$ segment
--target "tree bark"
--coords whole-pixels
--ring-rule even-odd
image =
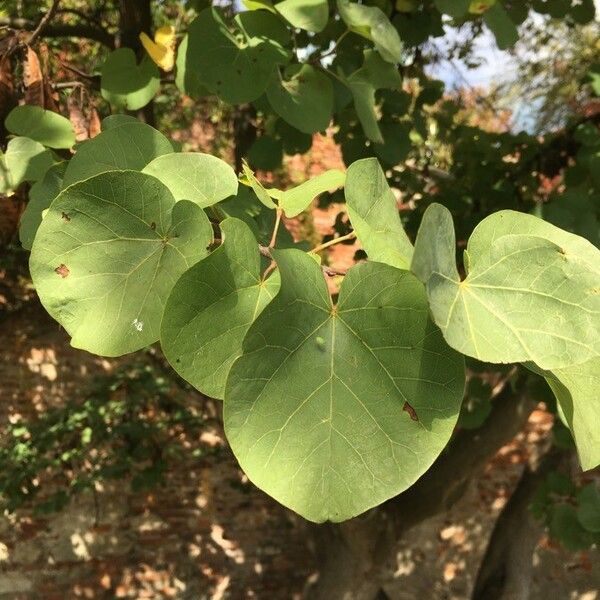
[[[338,525],[328,524],[313,526],[315,550],[321,568],[317,582],[306,589],[306,597],[312,600],[373,600],[381,590],[385,573],[392,569],[398,540],[410,529],[428,518],[451,508],[463,495],[472,477],[480,471],[494,454],[520,431],[537,403],[526,394],[524,385],[514,392],[507,386],[494,401],[492,412],[482,427],[476,430],[464,430],[458,433],[447,449],[411,488],[363,516]]]
[[[257,137],[257,129],[255,124],[256,112],[252,105],[244,105],[234,108],[233,115],[234,156],[236,172],[238,173],[242,171],[242,162]]]
[[[140,33],[144,32],[150,35],[152,32],[153,24],[150,0],[120,0],[120,9],[119,32],[117,46],[130,48],[134,51],[139,61],[143,57],[144,50],[139,37]],[[150,125],[155,125],[154,102],[152,101],[141,109],[130,113],[140,120]]]
[[[496,522],[477,576],[472,597],[473,600],[527,600],[529,596],[533,566],[532,561],[533,553],[542,532],[542,526],[534,518],[529,509],[530,504],[537,489],[548,473],[556,468],[564,457],[564,452],[552,451],[543,457],[536,469],[526,467],[514,492]]]
[[[80,23],[74,24],[48,23],[43,30],[43,37],[47,38],[68,37],[75,37],[84,38],[98,42],[112,49],[115,45],[115,41],[112,35],[102,28],[89,24]],[[17,18],[2,18],[0,21],[0,26],[5,26],[13,29],[27,31],[34,31],[38,24],[27,19]]]

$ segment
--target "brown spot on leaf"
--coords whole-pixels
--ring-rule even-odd
[[[154,222],[152,222],[150,226],[152,230],[155,230],[156,228],[156,223]]]
[[[414,408],[407,402],[405,402],[403,406],[403,410],[408,413],[411,419],[411,420],[415,421],[419,420],[416,412]]]
[[[69,222],[71,219],[67,213],[63,212],[61,213],[61,217],[64,221]]]
[[[64,279],[68,276],[70,272],[67,266],[63,264],[61,264],[53,270],[57,273],[60,277]]]

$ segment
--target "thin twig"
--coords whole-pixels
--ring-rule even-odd
[[[352,240],[356,238],[356,233],[353,231],[348,234],[333,239],[317,246],[310,251],[310,253],[317,253],[323,250],[339,243]]]
[[[45,27],[55,15],[60,3],[60,0],[54,0],[50,8],[47,12],[41,19],[39,23],[30,36],[27,42],[27,45],[32,45],[41,34]]]
[[[275,247],[277,235],[281,221],[283,210],[278,208],[276,211],[276,218],[271,239],[269,245],[270,250]]]
[[[82,88],[85,87],[85,84],[79,81],[68,81],[66,82],[61,82],[55,83],[51,86],[55,89],[66,89],[80,87]]]

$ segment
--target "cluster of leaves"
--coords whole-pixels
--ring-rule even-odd
[[[82,401],[69,400],[63,407],[49,410],[34,420],[21,420],[7,426],[0,452],[0,507],[10,511],[26,506],[40,512],[60,510],[67,504],[72,496],[84,490],[94,490],[98,484],[128,477],[133,491],[150,488],[161,483],[169,464],[190,452],[183,440],[197,439],[205,420],[184,402],[181,393],[173,389],[172,381],[147,363],[134,363],[94,380]]]
[[[596,482],[591,482],[585,485],[577,485],[568,477],[556,471],[548,475],[536,492],[531,508],[534,515],[545,523],[552,538],[558,541],[566,548],[573,551],[583,550],[600,543],[600,491]]]
[[[223,399],[226,435],[242,467],[255,483],[292,509],[315,521],[347,519],[406,489],[428,468],[447,442],[458,419],[465,381],[463,354],[491,363],[525,362],[548,378],[576,440],[584,468],[598,464],[598,445],[590,418],[598,358],[598,250],[586,241],[529,215],[508,211],[492,214],[477,227],[467,245],[467,279],[460,281],[455,261],[454,227],[448,210],[434,203],[425,213],[414,248],[401,225],[395,198],[376,159],[355,161],[345,174],[334,170],[286,192],[263,187],[248,167],[243,168],[241,195],[234,171],[220,160],[204,154],[175,152],[169,141],[153,128],[125,117],[110,117],[97,137],[81,144],[66,167],[58,195],[47,198],[49,206],[35,233],[29,268],[42,303],[72,337],[72,345],[103,355],[115,356],[141,349],[159,340],[172,367],[201,391]],[[315,252],[279,248],[276,234],[265,248],[258,224],[264,211],[275,215],[275,235],[281,214],[295,215],[307,208],[316,194],[343,185],[348,218],[369,260],[347,271],[334,306]],[[206,210],[220,223],[216,242]],[[244,220],[225,216],[233,205]],[[247,212],[249,194],[258,213]],[[261,257],[274,261],[266,270]]]
[[[59,163],[50,148],[65,148],[73,142],[64,122],[45,112],[30,120],[19,107],[6,121],[13,133],[41,147],[46,163],[25,179],[10,174],[7,189],[21,181],[33,182],[32,199],[22,220],[21,240],[31,248],[30,271],[42,303],[72,337],[72,345],[105,356],[120,356],[159,341],[172,367],[202,392],[224,400],[225,430],[232,449],[251,480],[282,503],[313,521],[344,521],[407,489],[425,472],[447,444],[459,419],[465,383],[464,357],[497,364],[521,363],[546,379],[557,397],[559,414],[573,434],[584,469],[600,464],[596,394],[600,377],[600,251],[588,241],[535,216],[496,208],[511,207],[534,213],[539,168],[552,141],[524,135],[488,134],[477,128],[452,124],[457,108],[447,101],[433,119],[428,108],[442,100],[443,87],[415,70],[418,86],[414,95],[403,89],[402,69],[410,68],[411,47],[422,43],[408,31],[437,35],[444,12],[457,23],[484,19],[502,47],[514,42],[516,26],[528,13],[508,2],[440,2],[356,3],[284,2],[246,2],[248,11],[233,15],[208,6],[198,12],[176,54],[176,85],[193,97],[215,96],[230,104],[252,103],[265,122],[264,133],[254,142],[240,178],[225,162],[205,154],[183,152],[160,132],[121,114],[106,118],[99,136],[77,145],[71,161]],[[335,300],[329,295],[325,277],[336,273],[319,264],[319,249],[295,243],[281,225],[282,216],[292,217],[306,210],[316,196],[335,189],[344,196],[346,234],[331,243],[357,236],[367,258],[345,273]],[[102,94],[119,107],[140,107],[156,93],[157,66],[169,70],[175,58],[169,31],[143,41],[150,57],[137,66],[134,54],[112,54],[102,72]],[[332,122],[349,170],[333,170],[289,190],[263,187],[250,167],[274,168],[284,154],[307,150],[312,134]],[[453,147],[448,173],[433,186],[404,169],[382,170],[404,161],[416,141],[429,139],[435,117],[442,141]],[[597,139],[583,127],[558,169],[585,169],[586,179],[571,176],[558,201],[577,188],[593,203]],[[420,193],[424,200],[403,225],[390,184]],[[482,406],[462,408],[462,426],[476,426],[486,417],[488,390],[478,389]],[[469,241],[457,266],[453,216],[459,220],[459,241]],[[567,3],[565,11],[572,19],[587,2]],[[531,2],[535,11],[554,11],[549,2]],[[582,233],[575,222],[560,222],[568,229]],[[15,168],[6,151],[6,172]],[[24,164],[33,163],[39,154],[30,153]]]

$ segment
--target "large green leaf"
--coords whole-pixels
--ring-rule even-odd
[[[204,208],[211,206],[237,193],[238,181],[236,174],[228,164],[218,158],[211,155],[200,153],[176,153],[166,154],[156,158],[145,167],[142,172],[152,175],[158,179],[168,187],[176,200],[189,200]]]
[[[581,465],[584,470],[592,469],[600,465],[600,358],[594,358],[588,362],[550,371],[542,371],[532,366],[528,365],[533,370],[545,376],[557,399],[561,416],[573,435]]]
[[[347,0],[338,0],[337,5],[341,17],[350,30],[372,41],[382,58],[389,63],[399,63],[402,56],[402,44],[398,32],[380,8],[351,2]]]
[[[303,29],[312,32],[319,32],[323,30],[327,24],[329,13],[328,0],[284,0],[274,5],[274,9],[283,17],[296,28]]]
[[[35,182],[41,180],[49,168],[53,165],[55,161],[51,152],[38,142],[26,137],[15,137],[8,142],[6,153],[0,155],[0,193],[5,193],[15,190],[22,182]]]
[[[309,206],[313,199],[325,192],[334,190],[343,186],[346,177],[345,173],[337,169],[332,169],[320,174],[293,188],[285,191],[276,190],[274,193],[271,189],[271,194],[278,199],[279,207],[283,209],[285,215],[289,218],[296,216],[305,210]]]
[[[333,88],[329,77],[312,66],[307,64],[301,65],[297,64],[286,68],[283,77],[278,73],[273,77],[267,89],[267,95],[269,102],[276,113],[297,129],[306,133],[311,133],[325,130],[331,119],[333,108]]]
[[[242,342],[250,326],[279,290],[279,278],[277,274],[262,282],[260,270],[260,256],[257,242],[251,230],[240,220],[229,218],[220,223],[224,243],[210,255],[183,274],[174,287],[166,305],[161,327],[161,344],[167,358],[178,373],[203,393],[216,398],[222,398],[225,390],[225,383],[232,363],[241,354]]]
[[[378,116],[375,103],[375,91],[383,88],[400,90],[402,80],[398,71],[394,66],[382,60],[380,56],[374,51],[365,51],[363,65],[347,78],[341,77],[352,93],[356,111],[366,136],[372,141],[379,144],[385,142],[378,124]]]
[[[6,129],[13,134],[30,138],[46,146],[53,148],[71,148],[75,143],[75,133],[71,121],[59,114],[42,108],[38,106],[23,105],[16,107],[10,112],[5,121]]]
[[[505,363],[531,361],[543,369],[555,369],[587,361],[600,355],[600,251],[586,240],[563,231],[535,217],[511,211],[501,211],[487,218],[477,227],[470,240],[465,254],[468,276],[461,282],[454,260],[455,244],[452,217],[444,207],[435,203],[426,210],[417,238],[412,270],[426,285],[433,316],[449,344],[460,352],[487,362]]]
[[[136,170],[141,170],[156,157],[174,152],[172,146],[168,139],[155,129],[146,124],[139,122],[126,122],[110,127],[94,138],[81,144],[70,162],[65,175],[64,187],[106,171],[127,169]]]
[[[19,235],[22,246],[26,249],[30,250],[44,211],[49,207],[51,203],[61,190],[64,176],[68,162],[64,161],[54,165],[47,171],[42,180],[35,183],[31,188],[29,194],[29,200],[25,210],[21,216],[19,230]]]
[[[285,46],[289,41],[289,32],[276,16],[266,11],[251,11],[238,14],[233,21],[238,33],[229,29],[216,9],[209,8],[202,11],[192,23],[189,28],[185,63],[186,75],[192,73],[199,78],[197,83],[205,86],[212,92],[228,103],[235,104],[256,100],[264,91],[277,65],[287,63],[291,55]],[[185,83],[186,92],[189,86]]]
[[[346,174],[345,193],[348,214],[357,237],[370,259],[403,269],[409,269],[413,252],[413,248],[405,232],[400,219],[395,197],[390,189],[383,171],[375,158],[367,158],[355,162],[349,168]]]
[[[144,57],[138,66],[135,54],[130,48],[119,48],[111,53],[107,58],[101,69],[101,92],[104,99],[118,107],[130,110],[137,110],[147,105],[154,97],[160,88],[160,74],[158,68],[148,56]]]
[[[101,355],[116,356],[140,349],[158,340],[160,321],[164,305],[172,287],[182,273],[206,255],[212,236],[211,226],[204,212],[195,204],[185,201],[176,202],[168,189],[153,176],[131,171],[110,171],[70,186],[55,199],[41,223],[34,241],[30,261],[31,274],[42,304],[72,337],[72,345]]]
[[[447,347],[429,317],[423,287],[411,274],[382,264],[365,263],[352,268],[343,281],[337,306],[333,306],[320,267],[311,257],[294,249],[274,252],[282,277],[281,291],[252,325],[244,342],[242,355],[233,365],[226,386],[224,409],[225,432],[235,455],[249,478],[268,494],[311,521],[342,521],[361,513],[410,487],[429,467],[449,439],[457,419],[464,388],[464,359]]]

